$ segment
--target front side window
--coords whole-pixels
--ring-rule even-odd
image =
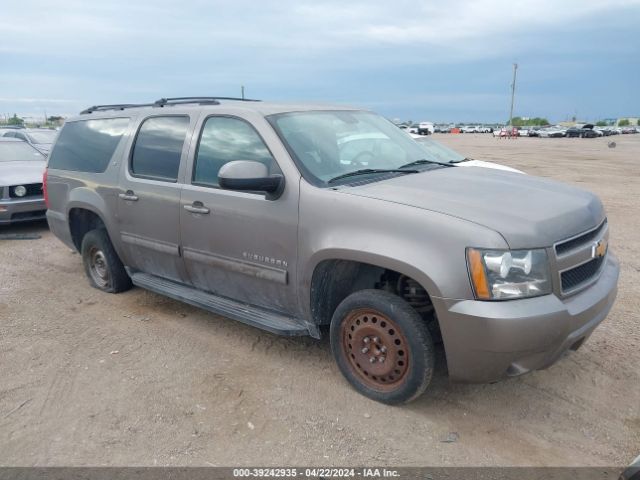
[[[245,121],[237,118],[225,117],[211,117],[206,120],[203,128],[196,156],[192,183],[205,186],[218,187],[218,172],[223,165],[229,162],[239,160],[246,160],[259,162],[265,164],[271,173],[279,172],[277,165],[266,145],[253,127]]]
[[[135,141],[131,157],[131,173],[136,176],[158,180],[174,182],[177,180],[181,156],[189,125],[189,118],[185,116],[167,116],[165,117],[152,117],[147,119],[142,123]]]
[[[64,125],[49,157],[49,168],[84,172],[99,173],[104,172],[129,124],[129,118],[109,118],[107,119],[99,119],[68,122]]]
[[[367,171],[373,175],[385,171],[398,169],[414,162],[426,161],[439,162],[441,158],[418,144],[403,131],[387,120],[369,111],[313,111],[278,114],[271,116],[269,120],[289,149],[305,177],[313,183],[320,186],[327,185],[338,177],[358,171]]]

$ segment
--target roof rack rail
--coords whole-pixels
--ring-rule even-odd
[[[80,112],[80,114],[88,114],[92,113],[96,111],[119,110],[123,110],[128,108],[132,108],[148,106],[152,106],[154,104],[112,104],[110,105],[98,105],[92,106]]]
[[[221,97],[201,96],[198,97],[182,97],[162,98],[154,102],[154,106],[164,107],[165,105],[176,104],[197,103],[202,104],[218,105],[220,100],[246,101],[251,102],[256,102],[260,100],[249,99],[234,97]]]
[[[162,98],[152,103],[140,104],[124,104],[94,105],[80,112],[80,114],[89,114],[97,111],[118,110],[124,110],[129,108],[146,107],[162,107],[170,105],[197,103],[203,105],[219,105],[219,100],[245,101],[248,102],[258,102],[261,100],[232,97],[212,97],[205,96],[201,97],[182,97]]]

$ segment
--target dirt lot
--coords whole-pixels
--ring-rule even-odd
[[[0,465],[330,465],[625,465],[640,453],[640,240],[638,233],[640,214],[640,135],[616,136],[617,149],[607,148],[608,139],[541,139],[497,140],[488,135],[436,135],[439,140],[474,158],[497,161],[537,175],[558,179],[592,190],[601,196],[608,210],[612,246],[622,263],[619,298],[611,314],[582,349],[547,370],[490,385],[449,385],[442,359],[432,388],[416,402],[404,407],[387,407],[357,395],[341,377],[331,357],[327,341],[281,338],[139,289],[118,295],[104,294],[88,286],[79,258],[49,233],[45,224],[0,228],[0,232],[38,232],[40,240],[0,241]]]

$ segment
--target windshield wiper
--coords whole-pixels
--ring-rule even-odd
[[[463,162],[472,161],[473,159],[466,157],[459,160],[453,160],[449,163],[454,164]]]
[[[414,161],[401,166],[400,169],[404,169],[410,167],[427,164],[434,164],[448,167],[452,167],[453,165],[451,163],[447,162],[441,162],[433,160],[421,159]]]
[[[402,173],[406,174],[411,173],[419,173],[419,170],[408,170],[401,167],[403,169],[371,169],[369,168],[365,169],[361,169],[343,174],[337,176],[327,181],[327,183],[332,183],[338,180],[349,177],[369,174],[382,173]]]

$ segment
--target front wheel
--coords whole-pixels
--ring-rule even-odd
[[[330,336],[332,352],[342,373],[357,391],[374,400],[389,404],[406,403],[416,398],[425,391],[431,381],[434,365],[434,352],[433,341],[425,323],[418,313],[405,301],[399,297],[388,292],[377,290],[363,290],[352,294],[340,303],[331,319]]]

